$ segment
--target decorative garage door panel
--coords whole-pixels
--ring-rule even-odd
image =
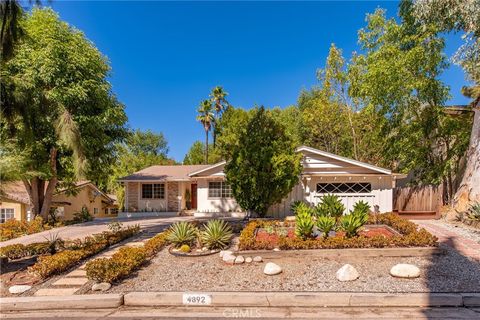
[[[326,194],[333,194],[339,197],[344,205],[348,214],[353,208],[354,204],[360,201],[366,202],[370,205],[372,210],[376,204],[375,195],[371,191],[371,183],[361,182],[341,182],[337,183],[317,183],[316,188],[316,194],[314,198],[314,205],[318,204],[323,196]]]

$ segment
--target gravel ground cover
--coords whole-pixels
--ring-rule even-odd
[[[445,255],[429,257],[410,257],[406,258],[390,257],[364,258],[360,257],[350,258],[301,258],[281,257],[268,260],[258,264],[225,265],[217,255],[203,257],[174,257],[164,249],[146,266],[135,275],[114,286],[107,292],[152,291],[334,291],[357,292],[480,292],[480,264],[469,260],[451,248],[442,245],[446,251]],[[392,266],[399,263],[411,263],[423,270],[419,279],[401,279],[390,276],[389,271]],[[360,274],[360,278],[352,282],[340,282],[335,277],[335,272],[346,263],[352,264]],[[276,276],[268,276],[263,273],[265,262],[273,262],[283,267],[283,272]]]

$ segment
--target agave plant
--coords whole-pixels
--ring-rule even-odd
[[[347,237],[352,237],[358,235],[358,231],[368,220],[368,212],[366,212],[361,208],[354,208],[349,215],[344,216],[340,221],[341,230],[345,231]]]
[[[334,230],[336,223],[336,222],[335,218],[326,216],[320,216],[317,218],[316,225],[318,229],[318,230],[322,231],[324,235],[324,238],[327,238],[330,232],[330,231]]]
[[[305,204],[304,202],[300,200],[297,200],[292,202],[290,207],[292,212],[295,214],[296,214],[297,208],[302,205],[306,205]]]
[[[324,213],[323,215],[325,215],[333,217],[338,221],[340,217],[344,214],[345,210],[345,207],[338,196],[329,194],[327,194],[322,197],[319,205]]]
[[[353,207],[353,211],[363,212],[366,214],[368,214],[369,213],[371,208],[369,204],[366,202],[361,200],[361,201],[356,202]]]
[[[232,236],[232,229],[228,223],[222,220],[209,220],[205,226],[204,224],[204,229],[201,233],[200,236],[202,243],[210,249],[222,249],[227,248],[229,244]]]
[[[197,228],[190,222],[183,221],[181,222],[177,222],[171,225],[167,239],[170,243],[174,244],[175,247],[179,247],[185,244],[190,246],[195,240],[197,238],[198,232]]]
[[[313,223],[312,212],[313,210],[305,204],[297,207],[295,222],[295,232],[296,236],[305,239],[311,236],[313,231],[314,221]]]
[[[475,202],[477,203],[472,204],[468,210],[467,214],[468,218],[472,220],[476,220],[480,221],[480,202]]]

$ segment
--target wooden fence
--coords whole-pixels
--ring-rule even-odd
[[[427,185],[426,186],[408,187],[403,187],[395,188],[393,198],[393,207],[395,211],[403,212],[434,212],[438,214],[442,203],[442,186]]]

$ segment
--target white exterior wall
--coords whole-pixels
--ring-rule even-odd
[[[208,198],[208,183],[211,181],[219,181],[219,179],[202,178],[197,180],[197,211],[203,213],[216,213],[237,212],[241,210],[234,198]]]

